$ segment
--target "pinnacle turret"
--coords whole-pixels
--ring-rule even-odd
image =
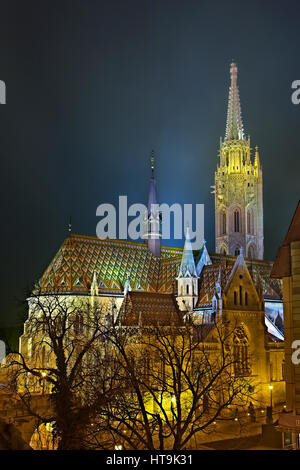
[[[189,228],[187,225],[185,243],[183,252],[181,262],[179,273],[179,277],[186,277],[188,276],[193,277],[197,277],[197,275],[195,263],[190,238]]]
[[[98,296],[99,292],[99,288],[98,287],[96,271],[93,272],[93,277],[91,286],[90,290],[91,296]]]

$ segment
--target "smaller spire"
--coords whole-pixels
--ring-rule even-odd
[[[154,151],[152,150],[150,159],[151,161],[151,172],[150,187],[148,201],[148,213],[149,215],[152,211],[152,206],[157,204],[156,186],[156,182],[154,174],[154,168],[155,170],[154,161],[155,161],[154,156]]]
[[[260,165],[260,161],[258,149],[258,146],[256,146],[255,149],[255,159],[254,163],[255,167],[259,167]]]
[[[151,155],[151,169],[153,175],[154,172],[155,165],[154,167],[155,160],[154,155],[154,150],[152,150]]]
[[[97,280],[96,271],[94,271],[93,274],[92,284],[91,285],[90,292],[92,296],[98,296],[99,292],[99,290]]]
[[[222,265],[220,265],[218,274],[218,278],[216,284],[216,291],[220,299],[221,296],[222,284]]]
[[[212,264],[209,254],[206,247],[206,240],[204,240],[203,243],[203,248],[201,256],[198,261],[196,269],[198,277],[201,273],[204,266]]]
[[[123,293],[125,297],[129,291],[130,293],[131,289],[132,291],[129,279],[129,278],[128,274],[126,280],[124,287],[124,290]]]
[[[189,226],[187,224],[186,232],[185,243],[181,261],[181,263],[179,271],[179,277],[198,277],[197,274],[195,264],[192,247],[191,243],[190,238]]]

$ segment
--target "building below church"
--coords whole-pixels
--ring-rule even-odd
[[[274,265],[271,274],[272,278],[281,278],[283,282],[283,295],[285,327],[285,371],[286,393],[286,408],[279,418],[279,425],[283,433],[283,443],[286,448],[300,449],[300,375],[299,352],[300,324],[300,200],[294,215],[283,244],[278,251]]]

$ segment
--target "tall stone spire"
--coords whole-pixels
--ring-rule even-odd
[[[147,243],[149,249],[156,257],[160,257],[161,251],[161,244],[160,221],[160,217],[157,200],[156,187],[156,180],[154,174],[154,153],[152,150],[151,159],[151,173],[149,194],[148,201],[148,208],[145,214],[144,221],[144,238]]]
[[[236,63],[232,62],[230,67],[231,83],[229,90],[229,92],[227,118],[225,137],[225,141],[234,140],[243,140],[244,136],[243,126],[241,114],[241,108],[239,96],[239,92],[237,84],[237,77],[238,69]]]

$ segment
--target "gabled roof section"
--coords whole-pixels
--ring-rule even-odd
[[[271,274],[271,278],[276,278],[289,277],[291,274],[290,249],[290,244],[295,241],[300,241],[300,199],[290,225],[286,236],[283,245],[279,248],[274,264]]]
[[[134,292],[129,292],[124,299],[120,312],[121,323],[125,326],[149,326],[154,325],[169,326],[174,325],[179,326],[183,325],[183,314],[179,309],[175,296],[171,294],[167,294]]]
[[[274,341],[278,342],[280,341],[284,341],[284,336],[282,332],[277,328],[275,324],[271,322],[271,321],[266,314],[265,317],[265,323],[268,330],[269,335],[271,335],[271,340]]]
[[[241,249],[241,253],[238,255],[234,264],[231,272],[230,275],[227,280],[224,291],[226,293],[228,290],[230,286],[232,280],[235,274],[239,267],[246,271],[249,275],[249,277],[251,277],[246,265],[243,255],[242,251],[242,247]]]
[[[225,295],[226,295],[231,287],[234,280],[239,276],[240,279],[236,282],[234,284],[235,287],[242,284],[248,289],[254,293],[254,297],[256,300],[256,302],[252,301],[252,309],[255,305],[255,307],[260,309],[260,298],[263,294],[260,283],[257,287],[254,283],[247,266],[244,259],[242,250],[241,248],[241,253],[238,255],[231,272],[226,283],[224,291]],[[240,301],[239,308],[243,308],[242,305],[247,308],[247,307],[244,303]],[[229,300],[229,304],[231,303]]]
[[[218,263],[214,263],[210,265],[204,266],[201,273],[199,281],[199,291],[198,300],[196,308],[206,307],[210,307],[212,303],[212,299],[214,295],[217,282],[218,282],[221,268],[221,289],[223,290],[226,284],[232,270],[234,262],[230,261],[228,262]]]

